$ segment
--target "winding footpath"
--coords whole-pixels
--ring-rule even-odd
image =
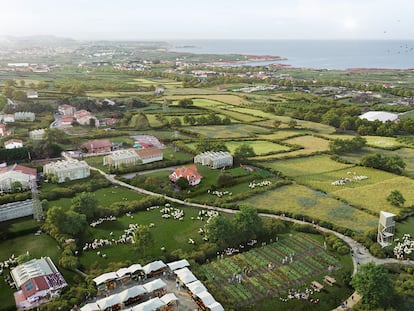
[[[260,216],[265,217],[272,218],[304,225],[312,225],[321,232],[326,233],[330,233],[335,235],[346,243],[352,249],[353,270],[353,274],[357,273],[358,269],[358,266],[369,262],[373,262],[377,264],[391,264],[393,263],[414,266],[414,261],[407,260],[403,261],[391,258],[382,259],[372,256],[367,248],[353,239],[340,233],[327,228],[304,221],[284,216],[265,213],[259,213]],[[236,210],[224,208],[203,204],[193,203],[171,197],[136,187],[116,179],[114,175],[108,174],[97,168],[90,166],[90,169],[98,172],[104,176],[108,180],[112,183],[132,190],[144,194],[154,196],[162,197],[172,202],[188,206],[218,211],[233,214],[239,211]],[[343,305],[336,308],[335,311],[352,309],[353,305],[357,303],[361,298],[361,297],[358,293],[354,292],[343,304]]]

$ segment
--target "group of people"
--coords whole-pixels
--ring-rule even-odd
[[[315,304],[319,303],[319,298],[313,299],[315,298],[311,298],[311,294],[312,296],[314,292],[312,289],[306,288],[304,289],[306,290],[302,291],[293,289],[289,289],[287,298],[280,297],[279,299],[284,302],[287,302],[292,299],[301,299],[306,300],[312,303],[316,303]]]

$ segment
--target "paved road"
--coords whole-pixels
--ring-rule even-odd
[[[395,263],[414,266],[414,261],[405,261],[389,258],[383,259],[377,258],[370,254],[370,253],[366,247],[351,238],[340,233],[318,225],[314,225],[319,231],[326,233],[332,233],[349,245],[352,251],[352,257],[354,269],[352,274],[355,274],[358,270],[358,266],[369,262],[373,262],[377,264]],[[94,167],[90,167],[91,169],[99,172],[100,173],[113,183],[147,195],[157,196],[161,196],[170,201],[180,204],[188,206],[196,207],[234,214],[239,210],[228,209],[204,204],[193,203],[174,198],[133,186],[115,179],[115,175],[110,175]],[[311,223],[283,216],[265,213],[259,213],[260,216],[265,217],[279,219],[299,224],[310,225],[314,224]],[[356,292],[346,300],[346,304],[333,310],[341,310],[352,309],[352,306],[358,302],[362,297]]]

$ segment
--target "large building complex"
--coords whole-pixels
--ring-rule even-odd
[[[71,180],[82,179],[90,176],[90,169],[88,165],[85,161],[80,161],[71,159],[73,160],[66,160],[48,163],[49,164],[44,165],[43,170],[44,174],[51,175],[55,177],[58,183],[61,183],[68,179]]]

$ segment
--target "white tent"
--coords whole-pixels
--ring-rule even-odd
[[[207,288],[203,285],[201,281],[198,280],[187,284],[186,283],[187,288],[191,291],[193,295],[196,295],[202,292],[207,291]]]
[[[174,270],[180,269],[185,267],[189,267],[190,265],[186,259],[182,259],[182,260],[172,262],[167,264],[171,271],[176,271]]]
[[[174,293],[168,293],[166,294],[160,298],[164,303],[168,305],[170,302],[178,300],[178,299],[175,295]]]
[[[121,299],[118,294],[115,294],[108,297],[103,298],[99,300],[96,302],[98,306],[99,306],[101,310],[104,310],[110,307],[121,303],[122,302]]]
[[[128,299],[136,297],[145,293],[147,293],[146,292],[145,288],[141,285],[138,285],[131,287],[119,293],[118,295],[120,298],[122,302],[126,302]]]
[[[204,306],[208,307],[208,306],[212,305],[216,302],[214,298],[209,292],[205,291],[203,292],[198,294],[197,297],[203,302]]]
[[[208,306],[208,307],[210,310],[211,311],[224,311],[224,308],[222,306],[219,302],[214,302],[214,303]]]
[[[187,267],[178,270],[175,270],[174,272],[183,283],[186,284],[196,281],[197,279],[194,275]]]
[[[129,272],[128,268],[120,268],[120,269],[116,271],[116,275],[117,273],[118,278],[122,278],[124,276],[129,273]]]
[[[155,261],[148,264],[143,267],[142,268],[146,275],[154,271],[156,271],[166,267],[165,263],[160,260],[156,261]]]
[[[87,304],[80,309],[80,311],[99,311],[101,310],[98,305],[94,302],[92,303]]]
[[[127,268],[129,273],[133,274],[134,273],[140,270],[142,271],[143,269],[141,265],[139,264],[134,264],[132,265]]]
[[[156,290],[166,287],[167,285],[165,282],[160,279],[156,279],[152,281],[145,284],[143,284],[144,289],[149,293],[150,293]]]
[[[108,272],[110,273],[105,273],[93,279],[93,280],[97,286],[98,286],[103,283],[109,280],[113,280],[117,278],[118,277],[116,273],[114,272]]]
[[[152,311],[157,309],[166,305],[160,298],[157,297],[142,303],[132,308],[131,311]]]

